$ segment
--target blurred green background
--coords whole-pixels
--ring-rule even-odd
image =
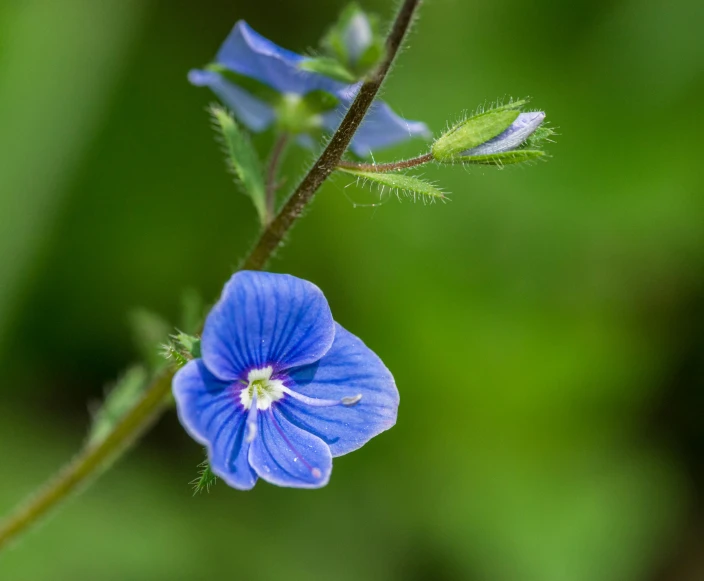
[[[525,168],[424,170],[453,194],[451,203],[428,206],[392,200],[376,208],[354,207],[374,200],[341,176],[328,183],[271,268],[312,280],[325,291],[337,320],[368,343],[395,374],[402,398],[398,425],[356,453],[336,460],[330,485],[319,491],[284,490],[262,483],[246,494],[217,485],[211,494],[192,497],[189,485],[202,453],[170,413],[124,461],[0,559],[0,578],[12,581],[238,579],[254,580],[701,581],[704,577],[704,193],[701,97],[704,90],[704,4],[698,0],[577,0],[573,2],[429,0],[383,95],[399,113],[428,122],[436,134],[464,110],[504,96],[530,96],[560,133],[549,163]],[[345,2],[341,0],[250,2],[238,0],[3,0],[0,9],[0,333],[3,376],[0,416],[0,511],[5,512],[69,459],[82,442],[90,418],[87,407],[136,355],[126,318],[130,308],[144,306],[178,322],[180,295],[189,286],[212,300],[255,236],[255,213],[227,175],[204,109],[213,96],[186,83],[187,69],[207,63],[238,18],[293,51],[312,48]],[[301,151],[287,161],[290,186],[312,156]],[[379,161],[423,152],[417,141],[378,156]],[[394,2],[368,0],[364,5],[390,18]]]

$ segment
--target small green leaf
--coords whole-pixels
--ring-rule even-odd
[[[217,478],[211,469],[209,462],[206,458],[198,467],[198,477],[189,483],[193,485],[194,495],[204,492],[209,492],[211,487],[217,482]]]
[[[212,105],[210,111],[216,125],[222,136],[228,157],[228,164],[241,184],[246,193],[252,201],[258,213],[261,223],[264,224],[267,218],[265,189],[262,171],[258,156],[247,135],[225,109],[217,105]]]
[[[413,176],[397,173],[384,173],[360,171],[340,168],[337,170],[353,176],[366,182],[370,182],[380,187],[382,194],[386,187],[398,195],[402,194],[415,200],[418,197],[431,202],[439,200],[445,201],[447,198],[443,191],[432,184]]]
[[[172,328],[170,324],[159,315],[143,308],[138,308],[132,310],[128,315],[130,325],[134,341],[142,358],[147,365],[149,369],[156,370],[163,366],[164,362],[159,352],[159,348],[168,338]]]
[[[543,150],[517,149],[511,151],[500,153],[472,156],[457,156],[449,161],[450,163],[500,166],[511,165],[539,159],[547,155]]]
[[[167,343],[163,344],[161,353],[163,358],[168,361],[172,362],[176,369],[179,369],[186,365],[190,360],[189,354],[183,351],[182,347],[174,341],[170,341]]]
[[[93,419],[88,436],[88,445],[97,445],[111,432],[114,427],[136,403],[146,388],[149,378],[147,370],[142,366],[136,366],[129,369],[106,394],[104,402],[93,413]]]
[[[541,125],[526,141],[524,145],[526,149],[536,149],[544,144],[545,141],[552,141],[550,138],[555,134],[555,130],[547,125]]]
[[[175,341],[184,353],[191,358],[197,358],[201,357],[201,338],[181,332],[179,332],[174,337]]]
[[[201,357],[201,340],[199,337],[182,332],[178,332],[170,337],[169,341],[162,344],[161,356],[166,360],[172,362],[177,369],[179,369],[186,365],[190,360]]]
[[[310,57],[301,62],[299,69],[320,74],[345,83],[351,83],[357,80],[356,76],[349,71],[345,66],[336,59],[331,57]]]
[[[490,112],[494,112],[512,110],[519,110],[530,101],[527,99],[523,99],[521,100],[512,100],[507,103],[502,105],[496,104],[490,106],[488,110],[483,110],[476,114],[481,114]]]

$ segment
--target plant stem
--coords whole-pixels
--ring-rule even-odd
[[[363,84],[340,125],[328,143],[325,149],[298,186],[274,220],[268,226],[242,265],[242,269],[251,270],[259,270],[263,268],[282,242],[284,238],[322,184],[330,175],[338,165],[385,79],[398,52],[420,4],[422,0],[405,0],[398,12],[386,42],[386,50],[384,59]]]
[[[267,223],[270,223],[275,214],[277,182],[278,169],[288,142],[288,134],[282,132],[277,139],[272,149],[267,168],[266,177],[266,184],[265,186],[266,196]]]
[[[95,445],[89,445],[49,481],[44,488],[21,505],[0,526],[0,551],[12,541],[73,493],[88,485],[114,459],[143,433],[161,414],[169,405],[167,396],[170,392],[173,370],[167,370],[157,377],[134,407],[113,429],[104,439]]]
[[[86,447],[41,490],[13,511],[0,525],[0,551],[72,494],[85,486],[134,442],[160,415],[167,407],[174,370],[168,369],[156,376],[141,398],[101,442]],[[341,124],[332,137],[326,148],[276,217],[264,230],[248,257],[242,262],[241,269],[262,270],[285,236],[319,188],[337,166],[390,69],[421,0],[404,0],[387,39],[385,58],[362,86]]]
[[[390,172],[414,167],[428,163],[434,160],[432,152],[424,155],[411,159],[394,162],[378,164],[374,163],[359,163],[344,161],[340,161],[338,168],[349,169],[359,171],[378,173]]]

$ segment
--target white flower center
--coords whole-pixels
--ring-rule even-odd
[[[269,408],[273,402],[283,398],[286,389],[282,381],[277,379],[271,379],[273,368],[270,366],[260,369],[254,369],[249,372],[247,378],[248,386],[240,392],[240,400],[245,409],[250,409],[253,397],[256,389],[256,406],[258,410],[265,410]]]

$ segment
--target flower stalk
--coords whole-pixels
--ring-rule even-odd
[[[433,153],[427,153],[427,154],[406,160],[394,162],[375,164],[377,163],[361,163],[342,161],[338,164],[338,168],[343,169],[365,172],[382,173],[397,171],[419,166],[434,161]]]
[[[170,395],[174,369],[168,368],[157,375],[136,404],[99,443],[87,446],[44,487],[16,509],[0,524],[0,550],[4,549],[66,499],[86,486],[113,462],[151,426],[171,404]],[[323,152],[278,214],[263,230],[257,242],[239,268],[249,270],[262,270],[323,183],[336,168],[375,98],[391,67],[422,0],[404,0],[398,12],[386,41],[386,55],[362,86],[340,125]]]

